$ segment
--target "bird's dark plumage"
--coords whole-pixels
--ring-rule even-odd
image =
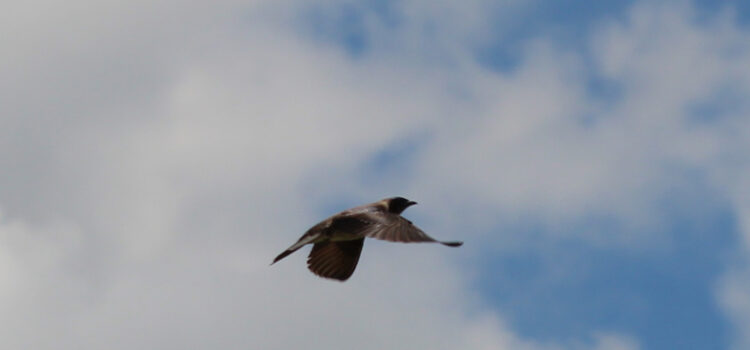
[[[417,203],[401,197],[392,197],[373,203],[349,209],[332,216],[310,228],[298,241],[276,257],[271,264],[273,264],[307,244],[314,244],[308,259],[308,268],[318,276],[345,281],[351,276],[357,265],[365,237],[373,238],[395,242],[434,242],[453,247],[461,246],[463,242],[453,241],[446,242],[436,240],[426,234],[411,222],[400,215],[406,208]]]
[[[364,241],[364,237],[356,240],[335,242],[331,241],[323,242],[314,244],[307,261],[309,269],[318,276],[335,279],[343,281],[349,278],[356,268]]]

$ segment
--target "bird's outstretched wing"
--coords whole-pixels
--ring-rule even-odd
[[[318,276],[344,281],[348,279],[353,273],[357,265],[363,245],[364,238],[347,241],[327,241],[314,244],[307,261],[309,269]]]
[[[397,214],[385,213],[359,213],[338,218],[333,221],[331,228],[337,230],[364,235],[364,236],[394,242],[434,242],[453,247],[461,246],[464,242],[456,241],[439,241],[429,236],[408,220]]]

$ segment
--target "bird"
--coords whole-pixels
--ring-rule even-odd
[[[314,244],[307,259],[308,270],[321,277],[345,282],[353,273],[359,260],[365,237],[394,242],[429,242],[438,243],[451,247],[460,247],[464,242],[456,241],[439,241],[429,236],[407,219],[401,216],[402,212],[409,207],[418,203],[402,197],[390,197],[379,201],[345,210],[330,217],[313,226],[302,235],[299,240],[276,257],[271,264],[272,265],[306,245]]]

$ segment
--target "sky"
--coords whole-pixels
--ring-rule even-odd
[[[0,15],[0,185],[0,349],[69,349],[510,349],[535,350],[750,349],[750,5],[742,1],[486,1],[235,1],[85,1],[9,3]],[[367,240],[357,271],[346,283],[320,279],[305,269],[307,247],[271,267],[270,261],[318,221],[343,209],[397,195],[420,202],[403,214],[437,239],[465,241],[461,248]]]

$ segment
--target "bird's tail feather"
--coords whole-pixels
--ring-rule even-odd
[[[276,257],[271,264],[272,265],[278,261],[284,258],[297,250],[295,249],[287,249]]]
[[[271,264],[272,265],[278,261],[284,258],[297,250],[303,246],[307,244],[312,243],[317,239],[319,235],[315,234],[317,235],[304,236],[298,241],[283,252],[276,257]]]

